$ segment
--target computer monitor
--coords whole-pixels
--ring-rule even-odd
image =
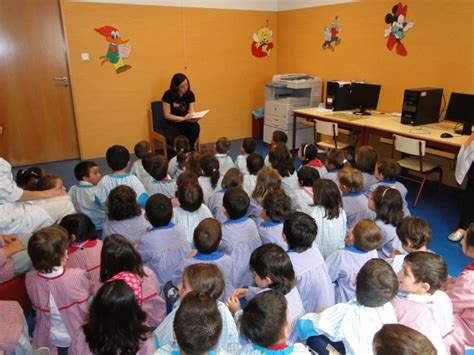
[[[472,126],[474,123],[474,95],[470,94],[456,93],[452,92],[450,97],[445,117],[445,119],[452,121],[459,122],[463,123],[463,129],[454,131],[457,133],[464,135],[470,135],[472,132]]]
[[[357,115],[370,115],[370,112],[365,110],[376,109],[378,102],[381,86],[382,85],[372,84],[353,83],[351,86],[351,104],[360,110],[352,112]]]

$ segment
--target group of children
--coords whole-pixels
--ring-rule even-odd
[[[397,179],[401,168],[393,159],[379,159],[373,146],[360,146],[355,156],[355,166],[351,167],[342,150],[329,150],[323,163],[314,144],[301,145],[298,153],[303,165],[297,170],[287,146],[287,135],[276,130],[267,158],[255,153],[256,145],[252,138],[244,139],[241,153],[234,163],[229,155],[230,140],[220,137],[213,151],[195,152],[185,136],[178,136],[174,143],[175,156],[170,161],[150,150],[147,141],[139,142],[135,147],[136,161],[130,169],[130,154],[125,147],[116,145],[107,150],[106,157],[112,173],[102,177],[97,164],[88,160],[77,164],[74,173],[79,182],[68,191],[77,213],[68,213],[58,224],[35,231],[28,242],[27,251],[35,270],[26,274],[26,287],[36,314],[32,348],[47,347],[61,354],[118,353],[197,354],[217,353],[244,354],[306,354],[311,349],[318,353],[385,354],[398,348],[397,353],[462,354],[465,344],[474,346],[473,299],[474,266],[470,265],[460,277],[448,280],[447,267],[442,257],[430,251],[431,229],[426,220],[410,216],[406,201],[407,190]],[[50,179],[50,185],[62,183],[59,177],[35,171],[30,180],[22,171],[22,183],[25,188],[37,189],[41,180]],[[473,225],[466,233],[462,249],[467,256],[474,257],[474,229]]]

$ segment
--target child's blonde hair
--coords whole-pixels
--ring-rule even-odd
[[[362,173],[358,170],[350,167],[344,167],[338,174],[338,179],[339,183],[345,187],[347,192],[361,192],[363,187],[363,177]]]

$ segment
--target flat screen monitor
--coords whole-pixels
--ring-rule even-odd
[[[370,115],[370,112],[366,111],[368,110],[377,108],[378,101],[381,88],[381,85],[371,84],[353,83],[351,86],[351,104],[360,110],[354,112],[354,114],[359,115]]]
[[[463,129],[455,132],[464,135],[470,135],[472,131],[472,126],[474,123],[474,95],[470,94],[456,93],[452,92],[450,97],[445,117],[445,119],[452,121],[459,122],[463,123]]]

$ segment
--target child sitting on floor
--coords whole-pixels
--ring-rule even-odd
[[[417,331],[401,324],[385,324],[375,335],[373,341],[373,347],[374,355],[393,355],[397,354],[414,355],[422,354],[427,355],[439,355],[429,338]]]
[[[137,159],[132,166],[131,170],[131,174],[137,176],[144,186],[150,178],[149,173],[144,169],[143,161],[148,154],[152,153],[150,145],[148,141],[139,141],[134,147],[134,152],[137,158]]]
[[[362,173],[363,179],[363,189],[364,194],[367,194],[371,185],[376,184],[377,180],[374,174],[375,172],[375,168],[378,158],[377,152],[374,147],[369,145],[365,145],[358,148],[356,152],[355,158],[356,168]]]
[[[249,173],[247,167],[247,159],[250,155],[254,153],[256,149],[256,145],[255,141],[252,137],[248,137],[243,140],[241,148],[241,152],[244,154],[240,154],[236,159],[235,163],[235,167],[241,171],[244,175]]]
[[[215,147],[216,151],[215,156],[219,162],[220,170],[221,175],[225,175],[228,170],[234,167],[233,159],[229,156],[230,146],[231,148],[231,143],[227,137],[222,137],[217,140]]]
[[[320,177],[325,177],[323,176],[328,172],[323,162],[319,159],[318,154],[318,148],[313,144],[302,144],[298,151],[298,156],[301,161],[301,167],[307,166],[317,171]]]
[[[220,179],[221,179],[219,162],[214,155],[206,154],[201,157],[200,164],[201,169],[203,175],[198,178],[199,184],[203,190],[203,194],[204,202],[207,206],[210,196],[218,190],[218,186],[220,186]]]
[[[254,190],[256,185],[257,177],[258,172],[262,169],[264,165],[264,161],[262,156],[256,153],[252,153],[247,157],[246,162],[247,173],[243,176],[243,188],[250,197]]]
[[[278,172],[281,177],[281,181],[282,187],[285,191],[288,196],[292,197],[293,191],[299,187],[298,179],[291,154],[285,144],[281,143],[272,144],[269,154],[269,159],[272,167]]]
[[[288,137],[286,133],[282,131],[278,130],[274,130],[272,134],[272,138],[270,144],[270,148],[275,144],[281,143],[286,145],[288,142]],[[265,167],[267,167],[271,166],[271,164],[269,158],[269,153],[265,158],[264,163]]]
[[[263,200],[262,205],[261,215],[263,222],[257,225],[262,244],[274,243],[280,246],[285,250],[289,248],[283,237],[283,223],[287,215],[292,212],[290,198],[286,195],[284,191],[273,191],[266,194]]]
[[[332,149],[327,152],[325,166],[328,172],[323,178],[331,180],[339,187],[338,175],[341,170],[345,167],[351,167],[346,158],[343,150],[336,149]]]
[[[292,201],[292,205],[295,210],[301,211],[305,213],[310,214],[313,206],[313,188],[314,182],[320,178],[318,171],[308,166],[303,166],[298,170],[297,174],[300,187],[293,191]]]
[[[146,190],[149,196],[159,193],[171,198],[175,197],[177,187],[175,180],[169,178],[168,173],[168,161],[162,156],[155,153],[150,153],[147,157],[143,159],[143,166],[145,170],[150,176],[144,184]]]
[[[173,148],[176,155],[169,161],[168,172],[171,178],[177,179],[180,174],[185,170],[185,164],[187,155],[191,150],[190,142],[186,136],[182,135],[178,135],[174,141]]]

